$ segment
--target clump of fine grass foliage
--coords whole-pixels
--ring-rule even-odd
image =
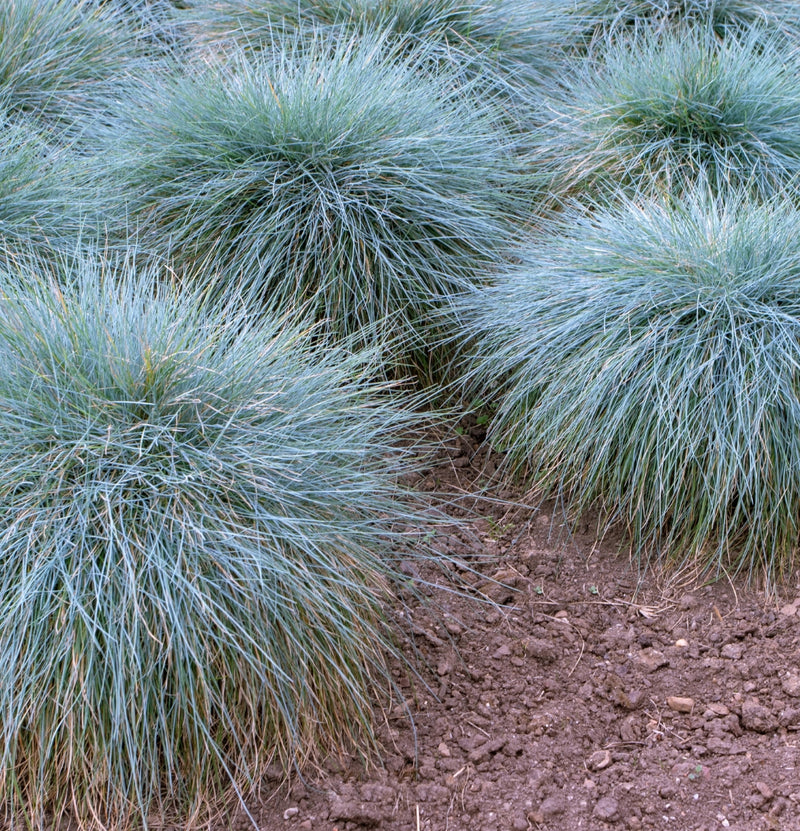
[[[247,49],[261,49],[273,43],[276,32],[291,28],[333,27],[341,37],[381,31],[403,49],[423,48],[437,62],[471,68],[473,73],[484,72],[495,76],[494,81],[511,85],[534,82],[553,73],[564,38],[563,25],[570,19],[559,0],[490,0],[486,2],[465,0],[285,0],[195,0],[186,17],[190,27],[201,41],[219,44],[232,41]]]
[[[130,70],[138,56],[134,37],[122,16],[112,9],[100,7],[92,0],[16,0],[0,3],[0,104],[14,115],[37,118],[60,133],[72,128],[82,113],[93,110],[99,97]]]
[[[623,29],[630,29],[648,25],[661,30],[693,24],[707,28],[718,36],[735,35],[752,26],[759,26],[762,30],[796,40],[800,32],[800,25],[794,0],[576,0],[564,13],[573,17],[576,31],[584,34],[585,42],[591,42],[592,38]]]
[[[534,139],[533,162],[550,180],[553,191],[560,195],[599,191],[613,197],[621,187],[640,192],[680,191],[687,181],[707,180],[715,191],[742,189],[765,198],[785,188],[800,172],[800,67],[795,54],[776,41],[767,41],[756,28],[740,38],[718,39],[706,29],[700,27],[663,34],[648,31],[609,39],[605,49],[591,55],[549,91],[543,106],[548,122]]]
[[[180,34],[176,15],[178,10],[186,8],[188,0],[93,0],[97,5],[114,9],[130,22],[133,30],[148,48],[157,52],[175,47],[180,41]]]
[[[82,193],[76,163],[68,148],[51,145],[26,123],[16,123],[0,110],[0,246],[0,263],[8,264],[35,251],[39,257],[45,257],[48,250],[54,258],[74,249],[83,235],[89,236],[88,225],[84,226],[81,215]]]
[[[142,245],[172,260],[182,274],[195,274],[213,298],[236,298],[253,310],[301,313],[322,323],[319,332],[338,339],[353,336],[380,343],[388,332],[397,338],[397,357],[426,345],[426,318],[502,257],[520,210],[514,188],[516,168],[508,135],[497,125],[491,101],[479,106],[465,100],[444,76],[439,82],[418,76],[415,60],[387,54],[382,40],[331,41],[323,37],[315,44],[296,43],[269,62],[238,60],[144,90],[122,103],[119,121],[98,164],[105,172],[108,193],[117,188],[122,199],[112,207],[121,221],[138,222]]]
[[[371,746],[372,707],[391,686],[384,659],[392,648],[382,608],[392,592],[397,558],[410,555],[395,522],[424,528],[425,518],[397,485],[398,475],[415,467],[413,446],[397,444],[422,418],[370,380],[372,356],[309,350],[308,336],[276,320],[254,328],[234,310],[203,311],[197,298],[129,265],[112,272],[86,258],[53,278],[24,272],[3,279],[0,307],[0,696],[0,791],[5,819],[37,823],[68,810],[81,827],[125,828],[158,816],[160,822],[201,820],[254,790],[270,762],[287,768],[330,750]]]
[[[509,465],[545,496],[560,498],[573,518],[597,509],[609,524],[620,521],[629,529],[637,557],[698,564],[708,571],[730,569],[762,574],[769,581],[787,574],[796,563],[800,509],[800,212],[786,203],[759,204],[744,200],[716,201],[696,195],[679,202],[623,203],[617,209],[567,217],[554,234],[531,245],[525,264],[500,276],[491,288],[477,290],[464,300],[465,328],[475,341],[469,377],[485,399],[492,395],[498,407],[490,428],[490,440],[507,451]]]

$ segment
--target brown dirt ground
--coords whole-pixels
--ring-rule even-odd
[[[442,550],[467,562],[477,553],[490,556],[480,570],[509,588],[464,573],[499,604],[495,608],[446,591],[436,592],[440,612],[415,611],[413,641],[426,662],[419,673],[429,689],[397,670],[414,724],[400,705],[388,714],[380,734],[386,748],[381,766],[365,769],[356,759],[332,759],[321,773],[279,788],[253,812],[262,831],[600,831],[604,829],[673,829],[677,831],[800,829],[800,585],[784,586],[782,598],[768,597],[733,580],[704,585],[680,575],[642,580],[612,539],[599,544],[588,527],[566,540],[547,505],[536,511],[485,501],[473,534],[460,528],[436,536]],[[496,460],[481,443],[480,427],[450,441],[445,460],[420,483],[426,489],[472,488],[494,472]]]

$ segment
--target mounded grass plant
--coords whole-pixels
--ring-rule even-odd
[[[15,0],[0,3],[0,104],[13,115],[36,118],[60,135],[66,130],[74,131],[81,115],[97,108],[99,100],[107,98],[108,90],[130,71],[138,59],[135,38],[122,16],[111,9],[99,6],[92,0]]]
[[[258,50],[273,45],[276,33],[289,29],[316,29],[330,26],[342,36],[381,32],[402,49],[422,48],[432,61],[468,69],[474,74],[491,74],[496,85],[514,87],[552,74],[564,41],[563,28],[569,17],[560,0],[540,0],[534,2],[519,0],[429,0],[269,0],[196,0],[186,15],[187,24],[200,42],[219,44],[234,41],[244,48]]]
[[[170,50],[178,45],[181,39],[177,19],[177,10],[186,8],[188,0],[93,0],[97,5],[116,10],[122,16],[126,18],[147,49],[153,50],[157,53]]]
[[[270,37],[270,31],[283,24],[295,27],[327,25],[332,26],[340,25],[360,33],[365,27],[380,31],[388,30],[400,37],[427,42],[431,39],[459,48],[499,47],[505,43],[515,43],[525,38],[534,28],[531,10],[536,4],[524,4],[511,0],[495,0],[484,4],[462,0],[435,0],[425,3],[411,0],[249,0],[195,0],[188,16],[195,20],[209,39],[219,43],[232,38],[239,39],[244,46],[257,44],[260,36]],[[527,19],[529,25],[514,26]],[[521,53],[517,45],[513,50]]]
[[[398,443],[423,420],[380,384],[365,380],[373,355],[311,350],[307,335],[280,321],[264,321],[256,329],[233,310],[206,311],[197,298],[129,265],[115,271],[86,258],[52,277],[26,272],[3,279],[0,309],[0,790],[5,818],[38,824],[67,810],[83,828],[124,828],[157,822],[199,823],[254,791],[270,762],[288,769],[330,750],[372,747],[372,708],[392,687],[385,660],[393,648],[383,605],[392,596],[397,558],[427,555],[409,551],[395,523],[423,527],[427,520],[398,484],[398,475],[414,468],[419,449]]]
[[[797,3],[793,0],[577,0],[568,12],[581,24],[575,30],[582,31],[588,42],[594,37],[603,36],[611,32],[649,25],[662,30],[684,27],[689,24],[705,27],[718,36],[736,35],[753,26],[759,26],[762,30],[796,40],[800,32]]]
[[[493,287],[475,291],[463,301],[466,329],[475,342],[468,376],[484,398],[492,396],[498,407],[490,427],[490,440],[507,451],[509,465],[545,497],[559,497],[573,518],[597,509],[608,523],[621,522],[629,529],[636,556],[699,565],[708,572],[743,571],[772,581],[788,574],[796,562],[800,513],[800,215],[790,204],[702,198],[696,194],[680,202],[624,203],[615,209],[567,218],[558,232],[533,244],[523,265],[499,276]]]
[[[212,298],[236,298],[252,309],[303,314],[321,323],[319,331],[336,339],[354,336],[380,343],[388,332],[399,345],[397,357],[428,348],[427,317],[502,257],[521,211],[511,139],[495,122],[497,112],[489,101],[477,107],[444,78],[436,81],[418,76],[416,60],[387,54],[383,39],[332,40],[322,37],[313,45],[292,41],[285,52],[266,62],[238,60],[140,92],[121,106],[119,121],[98,164],[104,171],[107,193],[116,188],[121,199],[112,208],[121,221],[138,222],[142,244],[173,261],[182,274],[196,275]]]
[[[800,67],[795,54],[776,41],[766,41],[757,28],[739,38],[718,39],[706,29],[696,27],[664,34],[644,30],[635,35],[610,38],[605,48],[590,56],[548,92],[543,104],[547,124],[534,139],[533,162],[557,194],[603,193],[613,199],[621,186],[632,192],[680,191],[688,181],[709,181],[716,192],[742,189],[764,199],[788,187],[800,172]]]
[[[0,256],[0,264],[28,258],[34,250],[40,258],[48,256],[58,257],[79,247],[81,238],[91,237],[89,224],[81,215],[82,203],[86,201],[75,157],[68,148],[51,144],[27,124],[10,120],[0,111]]]

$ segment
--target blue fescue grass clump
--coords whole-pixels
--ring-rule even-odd
[[[501,258],[521,209],[513,186],[516,169],[507,134],[496,125],[491,101],[481,106],[463,100],[455,85],[418,76],[416,60],[387,55],[383,39],[336,40],[322,38],[312,44],[292,40],[284,53],[262,63],[239,59],[141,91],[121,105],[118,122],[98,163],[105,175],[105,190],[121,198],[113,208],[120,223],[138,222],[142,245],[172,260],[181,274],[196,275],[212,298],[236,298],[253,310],[301,313],[321,323],[319,331],[336,339],[354,336],[379,343],[389,332],[400,346],[397,357],[426,345],[426,318]]]
[[[93,0],[97,5],[116,10],[129,24],[146,49],[157,52],[168,51],[180,43],[180,35],[177,17],[178,10],[186,8],[187,0]]]
[[[3,279],[0,307],[0,770],[3,817],[37,823],[68,810],[80,827],[124,828],[154,821],[200,821],[254,791],[270,762],[288,768],[333,750],[371,747],[373,707],[391,687],[385,660],[392,648],[383,604],[391,597],[397,558],[408,555],[397,522],[424,528],[425,518],[396,482],[419,458],[406,432],[420,429],[422,418],[371,380],[370,355],[309,350],[308,336],[278,320],[254,328],[234,310],[207,311],[189,292],[176,292],[152,274],[83,259],[54,276],[25,271]]]
[[[621,186],[632,192],[681,191],[687,181],[708,180],[717,192],[742,189],[765,199],[787,187],[800,173],[800,67],[795,53],[773,40],[765,40],[759,29],[721,41],[705,28],[697,27],[663,34],[644,29],[635,35],[612,38],[551,89],[543,106],[549,121],[535,140],[534,162],[557,194],[604,193],[613,198]]]
[[[99,99],[108,97],[109,90],[136,65],[139,58],[135,38],[122,17],[113,9],[98,6],[94,0],[16,0],[0,3],[0,104],[13,115],[37,119],[58,135],[75,131],[82,115],[97,108]]]
[[[481,2],[474,0],[275,0],[193,0],[186,15],[187,25],[201,42],[220,44],[233,41],[247,49],[269,48],[278,32],[290,28],[332,27],[342,36],[381,31],[402,49],[423,48],[431,58],[439,62],[493,75],[495,83],[512,87],[521,83],[532,83],[553,73],[565,39],[564,25],[570,22],[569,12],[559,0],[492,0]]]
[[[501,276],[491,288],[475,292],[464,301],[468,332],[476,339],[469,377],[485,397],[494,396],[498,408],[490,428],[490,440],[507,451],[509,464],[545,496],[560,498],[573,518],[598,508],[608,523],[620,521],[629,529],[637,557],[701,565],[705,571],[740,570],[772,580],[787,574],[796,563],[800,507],[800,213],[784,201],[764,205],[741,199],[715,200],[695,195],[680,202],[624,203],[616,209],[565,218],[561,232],[532,245],[524,265]]]
[[[88,200],[83,191],[76,161],[69,148],[59,145],[55,146],[24,122],[18,123],[0,109],[0,264],[7,264],[29,256],[34,250],[39,257],[58,257],[79,247],[81,238],[91,236],[89,226],[81,215],[82,204]]]
[[[795,40],[800,36],[800,22],[796,0],[578,0],[563,12],[574,19],[576,32],[582,32],[586,42],[591,43],[592,38],[613,32],[648,25],[661,30],[684,27],[688,24],[704,27],[719,37],[740,34],[749,27],[757,26],[773,35]]]

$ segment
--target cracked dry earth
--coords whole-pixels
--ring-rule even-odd
[[[478,574],[464,574],[498,603],[497,609],[445,591],[434,593],[439,612],[413,611],[414,645],[426,661],[420,672],[426,686],[397,672],[415,724],[399,706],[383,720],[384,766],[366,770],[356,759],[332,759],[322,772],[279,788],[252,811],[262,831],[598,831],[612,829],[695,831],[800,829],[800,587],[791,582],[778,600],[728,580],[706,586],[677,577],[639,582],[637,573],[612,539],[598,545],[589,528],[566,540],[545,505],[538,512],[486,502],[471,533],[456,528],[436,538],[443,551],[468,563],[475,554],[490,555],[477,569],[505,586],[487,582]],[[444,462],[419,484],[428,489],[469,488],[494,471],[496,461],[482,444],[480,427],[450,441]]]

